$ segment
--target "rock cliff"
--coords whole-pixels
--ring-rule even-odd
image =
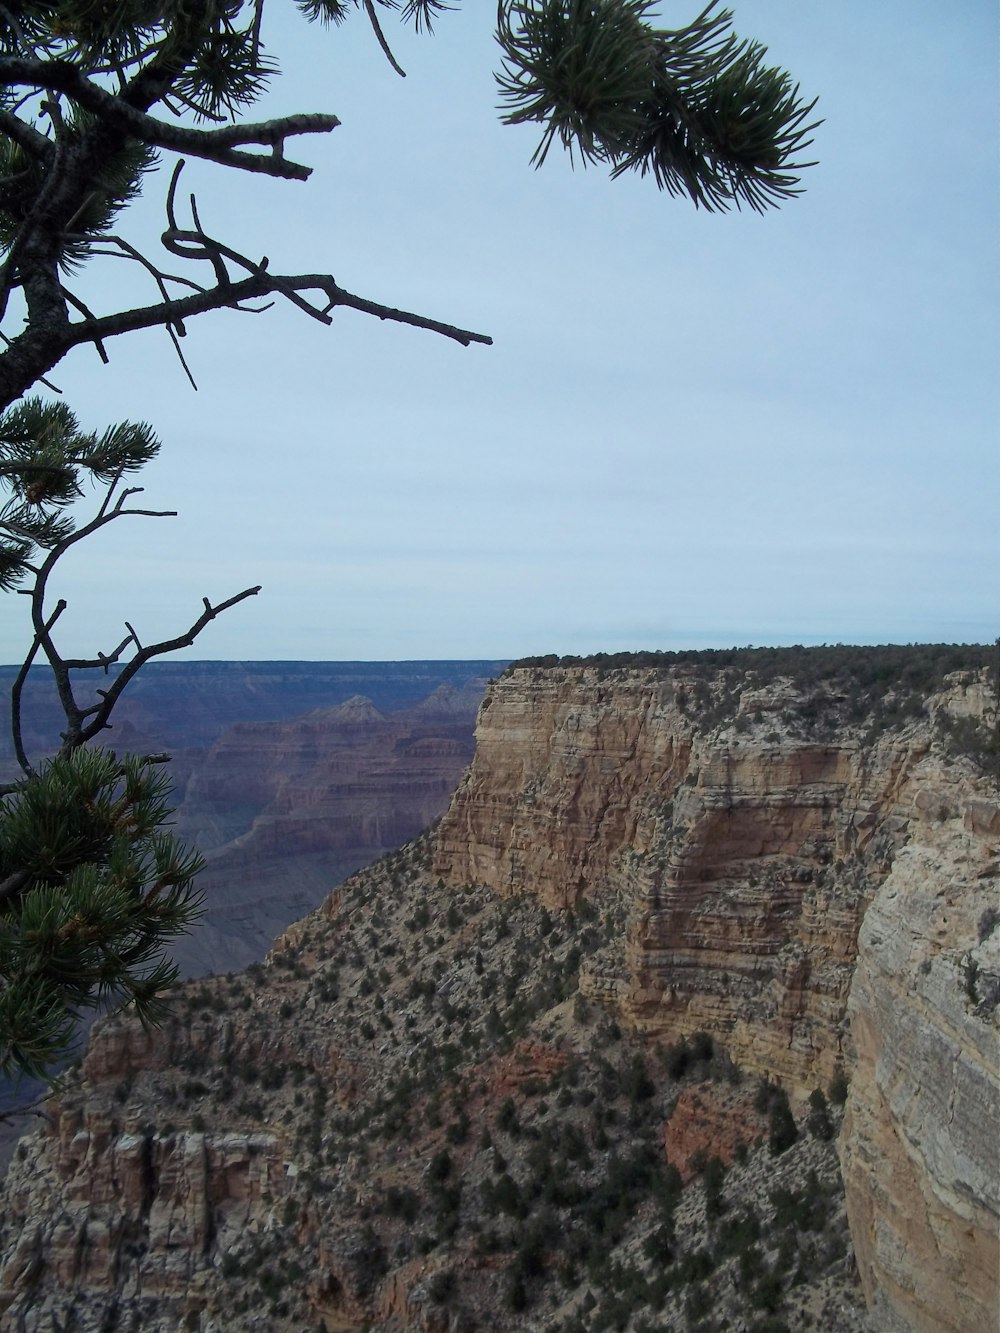
[[[50,1105],[51,1125],[19,1151],[3,1194],[0,1327],[32,1332],[61,1327],[170,1329],[541,1329],[770,1327],[966,1331],[988,1324],[997,1303],[996,1010],[1000,990],[999,805],[994,787],[953,741],[989,713],[984,677],[973,671],[940,679],[911,707],[854,695],[839,679],[756,674],[736,668],[518,667],[491,686],[481,708],[475,760],[433,837],[363,872],[277,942],[264,968],[188,988],[163,1032],[148,1035],[124,1017],[99,1027],[80,1076]],[[795,1146],[760,1144],[774,1090],[763,1074],[790,1093]],[[838,1126],[817,1089],[851,1084],[838,1147],[847,1197],[830,1135]],[[861,1312],[844,1243],[848,1221],[871,1324]]]
[[[1000,803],[994,799],[963,799],[953,786],[930,780],[914,793],[910,836],[863,922],[849,1004],[855,1068],[841,1148],[855,1250],[862,1283],[880,1329],[959,1332],[989,1328],[997,1318],[1000,1263],[1000,1107],[997,1008],[1000,984]]]
[[[743,1067],[778,1076],[792,1087],[824,1086],[845,1066],[855,1077],[842,1146],[850,1217],[863,1284],[882,1328],[962,1331],[987,1324],[998,1311],[1000,1168],[997,1014],[1000,974],[1000,807],[995,785],[948,757],[924,719],[876,737],[869,726],[841,726],[834,744],[787,725],[801,703],[786,681],[742,693],[730,720],[711,730],[685,705],[689,681],[651,669],[609,683],[600,671],[523,669],[511,671],[494,687],[481,712],[476,757],[438,831],[435,868],[449,883],[484,882],[501,894],[531,893],[559,907],[613,886],[623,902],[621,938],[581,981],[584,991],[613,1004],[624,1019],[648,1033],[674,1037],[708,1029]],[[955,678],[929,702],[930,720],[991,717],[984,679]]]
[[[612,956],[599,960],[588,982],[592,994],[613,996],[625,1019],[653,1034],[675,1037],[706,1029],[720,1036],[739,1063],[806,1088],[827,1083],[844,1059],[847,998],[861,917],[907,834],[906,788],[909,776],[928,751],[926,728],[914,727],[867,745],[842,731],[836,742],[798,735],[780,718],[796,703],[789,682],[740,694],[730,719],[709,729],[687,702],[684,679],[650,670],[602,681],[596,671],[512,670],[491,690],[480,715],[475,759],[439,828],[434,868],[449,884],[485,883],[502,895],[530,892],[552,908],[611,888],[622,898],[623,927]]]

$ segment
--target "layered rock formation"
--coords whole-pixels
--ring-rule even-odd
[[[1000,803],[990,783],[944,757],[923,721],[866,743],[848,728],[834,744],[789,735],[774,714],[789,714],[788,687],[743,693],[731,725],[708,732],[677,702],[686,682],[650,670],[610,684],[594,672],[525,670],[509,673],[494,689],[481,715],[476,758],[439,830],[435,868],[451,882],[484,881],[501,894],[530,893],[557,907],[614,885],[625,909],[624,947],[600,959],[582,988],[652,1034],[678,1036],[705,1029],[722,1039],[737,1062],[801,1088],[827,1084],[839,1068],[857,1069],[843,1142],[849,1211],[866,1292],[885,1329],[976,1329],[995,1316],[998,1301],[1000,1160],[997,1002],[1000,979]],[[983,681],[957,681],[931,701],[931,716],[988,717],[992,704]]]
[[[704,1029],[720,1035],[739,1063],[806,1088],[827,1083],[844,1059],[845,1009],[861,917],[907,831],[905,787],[929,743],[920,728],[862,747],[848,735],[837,743],[791,734],[779,716],[789,710],[789,683],[743,694],[730,722],[707,730],[684,700],[684,679],[647,670],[601,681],[597,672],[513,670],[492,688],[480,717],[475,760],[445,816],[436,841],[435,870],[453,885],[481,881],[502,894],[530,893],[556,908],[611,886],[621,895],[625,915],[617,956],[604,960],[589,983],[591,995],[615,996],[626,1019],[653,1034],[675,1037]]]
[[[205,854],[207,864],[199,879],[207,907],[197,932],[178,944],[176,957],[188,977],[240,968],[263,956],[275,936],[292,921],[312,910],[334,886],[359,868],[416,836],[441,814],[472,753],[474,719],[484,682],[459,688],[445,683],[415,706],[386,714],[361,695],[283,722],[242,723],[229,728],[193,768],[176,815],[177,832]]]
[[[743,1090],[725,1091],[741,1070],[781,1079],[803,1121],[803,1094],[842,1073],[853,1080],[840,1145],[852,1237],[874,1329],[962,1331],[987,1325],[997,1306],[996,1009],[1000,986],[1000,803],[990,780],[944,744],[947,717],[981,719],[992,704],[974,673],[945,680],[923,709],[889,727],[821,682],[806,688],[782,677],[749,684],[720,672],[570,668],[513,670],[490,688],[481,710],[475,760],[430,843],[371,868],[282,938],[263,971],[190,990],[170,1028],[154,1036],[118,1019],[97,1034],[81,1078],[53,1107],[53,1125],[14,1163],[4,1199],[3,1325],[33,1333],[71,1317],[86,1331],[130,1319],[153,1331],[302,1328],[610,1328],[628,1288],[633,1320],[710,1322],[709,1288],[731,1326],[767,1309],[795,1328],[862,1329],[839,1240],[809,1241],[810,1229],[832,1219],[829,1144],[807,1141],[787,1179],[801,1235],[765,1240],[782,1214],[766,1149],[747,1147],[761,1132]],[[725,1159],[750,1155],[728,1209],[752,1199],[738,1264],[708,1199],[680,1209],[669,1244],[657,1213],[673,1186],[661,1175],[663,1144],[683,1162],[717,1142]],[[728,1055],[676,1085],[666,1045],[705,1030]],[[820,1291],[820,1305],[793,1305],[794,1273]],[[587,1237],[597,1215],[610,1230],[595,1246]],[[688,1086],[707,1071],[715,1091]]]
[[[917,788],[912,804],[911,836],[864,920],[850,1000],[855,1072],[841,1146],[855,1251],[862,1283],[881,1329],[958,1332],[990,1328],[998,1313],[1000,1194],[1000,1043],[996,1018],[1000,981],[1000,801],[962,797],[954,788],[936,781]]]

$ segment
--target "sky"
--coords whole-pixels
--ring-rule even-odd
[[[264,37],[285,71],[253,117],[332,110],[343,122],[331,135],[295,141],[288,154],[315,167],[309,183],[275,181],[194,162],[184,172],[207,230],[286,272],[326,271],[359,295],[492,335],[493,347],[462,347],[432,334],[342,310],[328,329],[285,305],[256,316],[222,311],[189,322],[185,351],[199,387],[191,390],[161,330],[114,340],[106,368],[91,348],[76,349],[50,376],[87,427],[148,419],[164,442],[161,456],[144,471],[145,504],[180,512],[175,519],[125,518],[66,557],[52,594],[68,599],[60,643],[66,657],[111,650],[129,619],[145,643],[184,632],[203,607],[259,582],[263,591],[214,622],[182,657],[200,659],[405,660],[792,643],[984,642],[1000,634],[997,409],[998,288],[997,9],[978,0],[803,4],[801,0],[734,0],[735,28],[768,44],[771,61],[790,70],[821,116],[801,197],[772,212],[709,215],[635,177],[615,181],[553,153],[540,172],[529,166],[538,131],[498,123],[492,3],[443,15],[431,39],[386,26],[405,80],[386,63],[361,12],[340,29],[321,29],[271,0]],[[151,301],[153,294],[126,265],[93,264],[81,289],[99,311]],[[161,169],[119,230],[154,250],[167,174]],[[29,640],[26,598],[8,597],[0,627],[0,661],[20,661]],[[663,3],[663,25],[682,25],[698,7]]]

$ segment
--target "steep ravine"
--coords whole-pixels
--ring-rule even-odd
[[[686,670],[515,669],[490,687],[480,714],[475,759],[434,836],[358,875],[277,943],[265,968],[187,988],[162,1034],[117,1018],[97,1030],[80,1076],[51,1106],[51,1123],[18,1153],[3,1193],[0,1328],[34,1333],[52,1329],[246,1330],[661,1329],[981,1330],[995,1315],[997,1298],[996,1001],[1000,986],[1000,929],[996,929],[1000,809],[992,784],[942,743],[937,714],[982,716],[990,705],[983,680],[956,675],[910,720],[891,729],[864,715],[836,727],[812,725],[827,689],[779,679],[754,687],[719,676],[701,690]],[[801,1137],[777,1158],[761,1142],[760,1075],[786,1089]],[[851,1086],[836,1154],[804,1097],[845,1077]],[[866,1324],[845,1246],[845,1205],[864,1296],[874,1314]],[[678,1196],[665,1155],[697,1182]],[[706,1142],[721,1162],[697,1184]]]

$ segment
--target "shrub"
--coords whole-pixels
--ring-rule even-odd
[[[405,1186],[401,1187],[393,1185],[387,1188],[383,1209],[389,1216],[397,1217],[409,1224],[413,1224],[419,1215],[421,1206],[419,1197],[413,1189]]]
[[[370,1295],[379,1279],[388,1271],[388,1256],[380,1237],[369,1224],[365,1226],[350,1254],[355,1272],[355,1293],[361,1300]]]
[[[508,1134],[516,1135],[520,1130],[515,1104],[509,1096],[501,1105],[497,1118],[497,1127]]]
[[[849,1083],[843,1071],[838,1069],[831,1081],[828,1092],[830,1102],[838,1106],[843,1106],[846,1101],[849,1089]]]
[[[798,1132],[791,1111],[786,1093],[779,1089],[777,1096],[773,1097],[769,1114],[769,1135],[768,1140],[769,1150],[772,1156],[779,1156],[795,1143],[798,1137]]]
[[[725,1210],[725,1202],[723,1198],[722,1189],[725,1176],[725,1165],[718,1156],[712,1156],[706,1163],[703,1174],[705,1192],[706,1214],[709,1219],[718,1219]]]
[[[656,1089],[647,1072],[645,1063],[641,1055],[637,1054],[633,1058],[623,1081],[623,1091],[630,1101],[635,1102],[646,1100],[652,1097],[655,1093]]]
[[[432,1277],[428,1286],[428,1292],[433,1302],[437,1304],[445,1304],[452,1297],[455,1287],[455,1274],[450,1270],[445,1269],[438,1272]]]
[[[1000,921],[1000,910],[995,906],[989,906],[984,910],[979,919],[977,929],[977,941],[981,944],[990,936]]]
[[[672,1079],[678,1080],[682,1078],[690,1066],[692,1057],[687,1041],[683,1040],[669,1047],[665,1056],[666,1071]]]
[[[830,1141],[834,1136],[834,1127],[829,1113],[827,1100],[821,1089],[817,1088],[809,1096],[810,1112],[807,1124],[811,1134],[822,1141]]]
[[[527,1290],[523,1279],[519,1273],[514,1273],[509,1281],[506,1299],[507,1308],[514,1313],[521,1313],[527,1309],[529,1302]]]
[[[690,1048],[692,1059],[696,1061],[707,1062],[713,1058],[714,1052],[714,1042],[712,1036],[704,1031],[698,1031],[693,1034],[690,1041]]]
[[[432,1158],[427,1169],[427,1178],[430,1183],[440,1183],[447,1179],[451,1172],[453,1163],[450,1153],[445,1149],[441,1149]]]

